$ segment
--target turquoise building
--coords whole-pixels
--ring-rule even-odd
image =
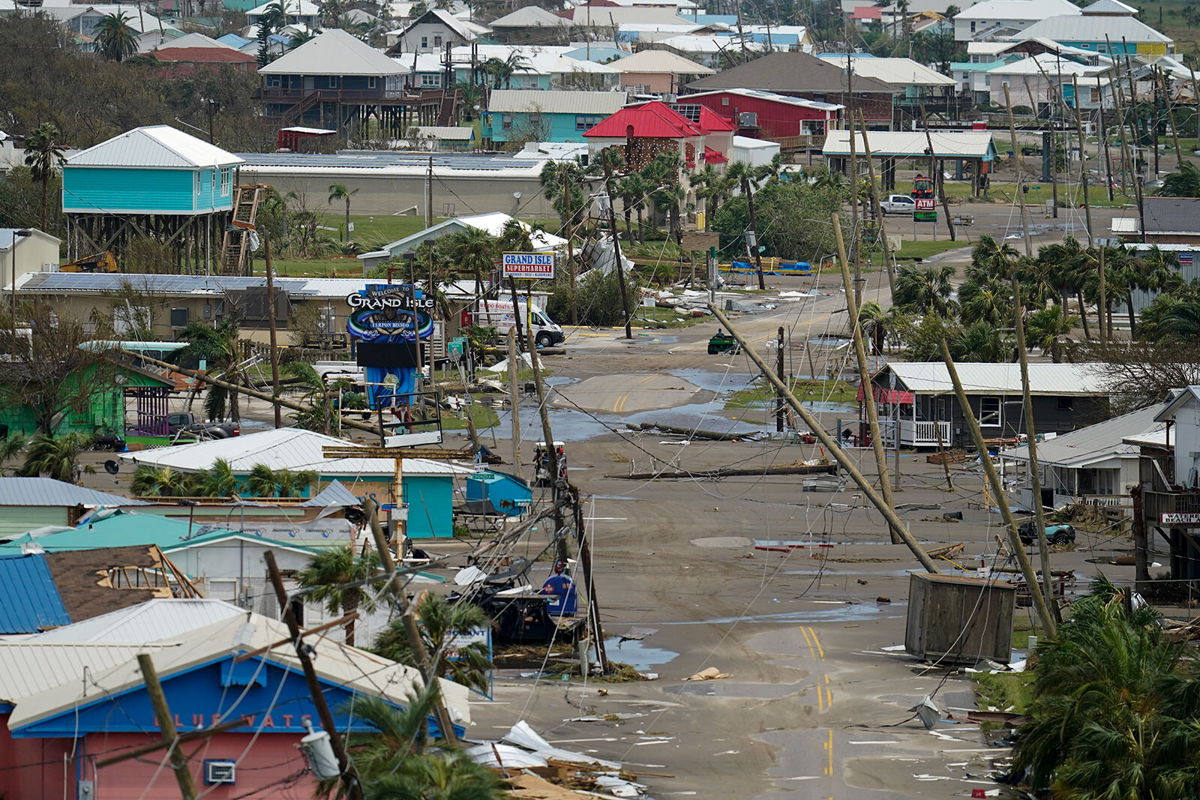
[[[488,110],[481,115],[481,138],[486,146],[535,141],[560,142],[585,142],[583,134],[618,110],[626,103],[627,97],[624,91],[550,91],[528,90],[494,90],[491,94]]]
[[[69,157],[63,167],[62,207],[67,223],[67,257],[72,259],[104,250],[112,250],[119,259],[133,240],[149,236],[170,244],[181,267],[195,271],[218,271],[223,236],[234,202],[236,169],[242,159],[194,136],[165,125],[139,127]]]

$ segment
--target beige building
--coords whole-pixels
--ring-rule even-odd
[[[60,262],[61,239],[37,229],[24,229],[2,228],[0,232],[0,273],[4,287],[8,290],[15,280],[28,273],[51,272],[57,270]]]

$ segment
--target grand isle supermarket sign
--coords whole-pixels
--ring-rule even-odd
[[[504,277],[523,279],[553,279],[555,271],[555,258],[553,254],[512,252],[502,254],[502,273]]]

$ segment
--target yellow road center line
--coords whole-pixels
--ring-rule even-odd
[[[816,657],[816,653],[811,639],[810,638],[808,631],[804,626],[801,626],[800,630],[805,639],[806,644],[810,657]]]
[[[834,773],[833,760],[833,752],[834,746],[832,729],[828,730],[827,752],[828,758],[827,775],[832,777]]]
[[[816,645],[818,651],[819,657],[823,660],[825,656],[824,652],[815,628],[810,627],[809,630],[811,633],[813,640]]]

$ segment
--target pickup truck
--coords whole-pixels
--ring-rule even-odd
[[[913,214],[916,207],[915,201],[907,195],[899,194],[890,194],[880,199],[880,209],[884,215],[893,214]]]
[[[190,436],[200,439],[222,439],[240,435],[240,426],[236,423],[221,423],[200,421],[190,412],[168,414],[167,421],[169,433],[173,436],[179,434]]]

